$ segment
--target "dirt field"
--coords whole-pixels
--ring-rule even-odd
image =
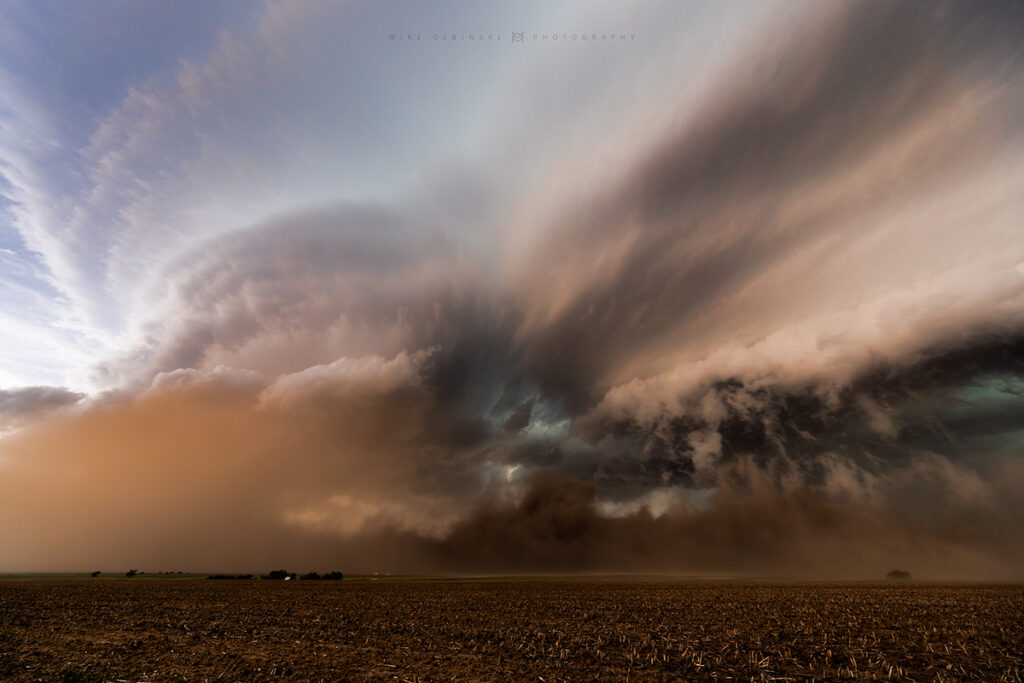
[[[696,679],[789,680],[832,679],[1021,680],[1024,670],[1024,586],[741,584],[722,582],[471,582],[467,581],[311,582],[98,579],[0,581],[0,680],[122,681],[294,679],[299,680],[692,680]]]

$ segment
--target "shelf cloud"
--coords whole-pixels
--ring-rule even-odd
[[[699,58],[658,30],[684,9],[652,1],[634,11],[573,5],[574,21],[626,26],[640,39],[619,45],[553,46],[473,46],[490,76],[543,95],[555,72],[575,94],[511,103],[485,88],[464,47],[370,42],[356,28],[398,24],[398,4],[342,10],[284,1],[226,29],[165,74],[133,87],[76,146],[79,161],[47,161],[3,138],[13,226],[24,236],[17,251],[48,265],[45,275],[20,275],[23,287],[56,289],[42,322],[13,307],[5,314],[21,326],[50,326],[49,345],[103,348],[79,368],[85,384],[0,388],[0,540],[8,569],[114,565],[239,571],[279,564],[407,572],[645,571],[874,578],[899,565],[922,577],[1019,579],[1024,571],[1024,193],[1023,10],[1015,3],[828,2],[797,14],[771,3],[740,19],[733,7],[690,19],[694,41],[717,25],[729,39]],[[392,93],[393,75],[418,57],[475,87],[454,129],[429,93]],[[377,72],[336,64],[322,24],[328,16],[344,23],[349,46],[381,57]],[[294,103],[308,99],[315,114],[342,116],[318,149]],[[426,116],[421,126],[376,102],[384,96],[360,80],[360,73]],[[361,149],[352,132],[405,147],[407,156]],[[446,3],[450,16],[479,20],[465,3]],[[433,124],[452,141],[448,150],[429,141]],[[93,175],[67,171],[85,157]],[[249,146],[232,135],[268,135]]]

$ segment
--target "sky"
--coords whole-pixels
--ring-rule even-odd
[[[252,572],[270,569],[465,573],[628,572],[874,579],[897,567],[924,578],[1024,579],[1024,137],[1024,8],[1018,2],[681,2],[673,0],[482,3],[475,1],[66,2],[10,0],[0,10],[0,571],[121,569]]]

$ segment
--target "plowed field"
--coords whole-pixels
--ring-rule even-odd
[[[483,680],[808,680],[812,679],[1020,680],[1024,669],[1024,586],[944,586],[925,584],[804,584],[705,582],[521,581],[313,581],[95,580],[0,581],[0,679],[15,681],[193,681],[273,679],[418,681]]]

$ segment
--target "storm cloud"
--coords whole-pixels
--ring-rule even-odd
[[[1016,3],[828,2],[801,11],[766,12],[683,94],[661,37],[609,70],[611,80],[647,73],[661,95],[608,106],[592,118],[561,99],[515,109],[556,126],[531,128],[497,117],[486,148],[442,164],[407,195],[297,205],[169,248],[166,234],[150,262],[134,262],[123,243],[113,273],[146,272],[136,292],[117,291],[116,300],[146,302],[128,343],[90,366],[91,395],[63,388],[4,389],[0,402],[0,539],[8,568],[63,568],[104,564],[248,572],[263,566],[445,572],[595,571],[763,574],[811,577],[878,577],[896,565],[923,577],[1020,578],[1024,571],[1024,239],[1023,9]],[[306,31],[311,17],[285,6],[262,17],[269,30]],[[606,92],[585,61],[561,63],[585,98]],[[558,121],[575,116],[592,151],[581,158],[574,137],[549,145]],[[224,38],[209,68],[217,76],[239,46]],[[677,11],[652,2],[640,13],[651,26]],[[281,71],[312,56],[272,59]],[[209,72],[189,67],[197,88]]]

